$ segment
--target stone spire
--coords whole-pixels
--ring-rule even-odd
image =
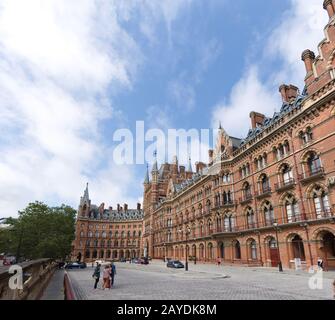
[[[192,168],[191,157],[189,157],[188,168],[188,172],[193,172]]]
[[[144,184],[149,184],[150,180],[149,179],[149,168],[148,164],[147,164],[145,180],[144,179]]]
[[[155,159],[152,169],[152,173],[154,173],[158,172],[157,156],[157,151],[155,151],[154,154]]]

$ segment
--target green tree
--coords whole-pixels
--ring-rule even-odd
[[[74,239],[75,227],[75,219],[76,211],[71,207],[64,205],[57,207],[50,207],[41,202],[35,202],[28,205],[23,211],[19,212],[19,217],[16,219],[9,219],[6,223],[11,225],[0,234],[0,251],[6,251],[11,253],[28,259],[49,258],[64,258],[71,253],[71,244]]]

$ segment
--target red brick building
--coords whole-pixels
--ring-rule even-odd
[[[142,234],[143,211],[139,203],[136,209],[129,209],[126,203],[122,208],[118,203],[116,211],[111,206],[106,210],[103,202],[100,206],[92,205],[89,196],[88,187],[87,185],[83,197],[81,197],[76,224],[76,232],[75,239],[73,243],[72,260],[76,260],[80,258],[81,261],[90,262],[99,259],[109,260],[114,259],[140,257],[140,246]]]
[[[329,15],[329,22],[325,28],[325,37],[318,46],[319,52],[317,56],[310,50],[303,51],[302,58],[306,68],[305,87],[301,93],[295,85],[281,85],[279,91],[283,100],[281,111],[268,118],[256,112],[250,114],[252,128],[245,139],[238,139],[230,136],[220,127],[215,150],[209,150],[209,164],[197,163],[196,172],[179,165],[177,159],[171,164],[164,164],[158,169],[157,163],[153,166],[150,181],[148,173],[144,183],[144,228],[142,253],[157,258],[168,257],[182,259],[196,257],[197,261],[214,262],[219,257],[226,263],[267,266],[277,266],[281,260],[284,268],[292,268],[300,261],[303,268],[317,264],[317,259],[322,258],[326,269],[335,269],[335,108],[335,0],[326,0],[323,4]]]

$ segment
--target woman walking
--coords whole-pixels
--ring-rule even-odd
[[[110,283],[111,282],[110,278],[111,274],[111,270],[109,266],[107,266],[109,265],[105,266],[105,268],[103,272],[103,289],[109,289],[111,288]]]

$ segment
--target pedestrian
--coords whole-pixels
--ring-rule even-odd
[[[221,264],[221,260],[219,256],[217,259],[217,265],[220,266]]]
[[[94,289],[97,289],[97,286],[100,278],[101,266],[98,262],[95,268],[94,272],[92,276],[95,280]]]
[[[322,258],[318,258],[318,266],[322,271],[324,269],[323,260]]]
[[[111,274],[110,272],[111,280],[111,286],[115,285],[114,284],[114,280],[116,273],[116,267],[114,263],[112,261],[111,268]]]
[[[111,273],[110,266],[106,265],[108,266],[105,266],[105,268],[103,272],[103,287],[102,285],[103,290],[107,288],[108,289],[110,289],[110,277]]]

